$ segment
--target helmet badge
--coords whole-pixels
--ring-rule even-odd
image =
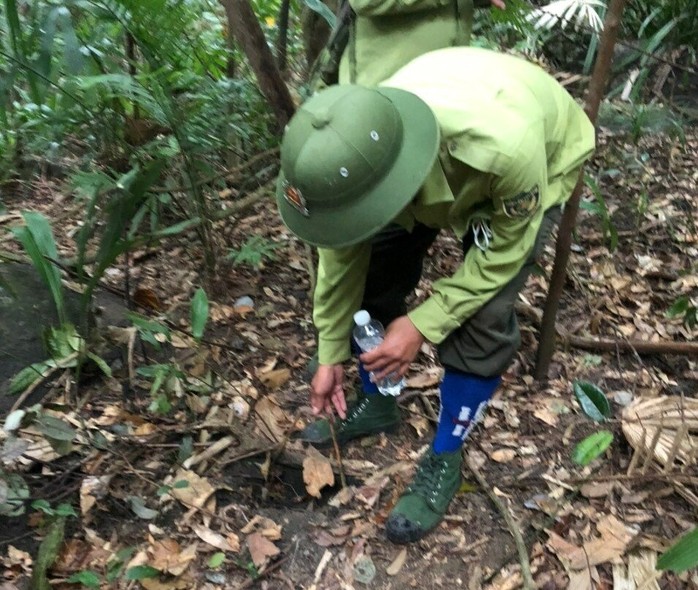
[[[286,181],[285,180],[282,186],[285,200],[305,217],[309,217],[309,211],[307,207],[307,203],[300,190]]]

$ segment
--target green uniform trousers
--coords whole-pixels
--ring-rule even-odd
[[[515,303],[519,292],[523,287],[555,225],[560,221],[561,207],[552,207],[545,214],[532,251],[518,274],[496,295],[437,346],[440,362],[447,367],[485,377],[501,375],[511,363],[520,344],[520,334],[515,309]],[[406,300],[420,281],[425,255],[440,231],[418,223],[411,233],[393,223],[373,238],[370,262],[362,306],[385,326],[407,312]],[[474,247],[472,233],[468,232],[463,240],[463,250]]]

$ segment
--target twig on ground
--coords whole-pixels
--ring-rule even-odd
[[[503,517],[514,539],[516,546],[523,577],[523,588],[526,590],[534,590],[535,586],[530,569],[530,563],[527,549],[520,530],[513,516],[507,507],[494,492],[482,474],[467,453],[466,456],[466,464],[490,499],[495,505]]]
[[[439,420],[438,416],[434,410],[428,398],[424,392],[420,392],[419,398],[423,405],[427,413],[429,418],[432,422],[436,424]]]
[[[334,426],[334,416],[331,415],[328,420],[335,453],[337,459],[340,481],[342,489],[346,488],[347,484],[340,449],[338,443]]]
[[[333,555],[330,550],[325,550],[325,551],[316,569],[314,574],[313,583],[309,588],[309,590],[314,590],[317,588],[317,584],[325,569],[331,559]]]

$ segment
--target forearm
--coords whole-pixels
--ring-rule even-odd
[[[318,332],[318,357],[321,364],[334,364],[342,362],[350,357],[350,338],[353,313],[359,309],[363,295],[370,254],[370,244],[366,243],[356,246],[339,250],[319,249],[318,281],[314,296],[313,320]]]

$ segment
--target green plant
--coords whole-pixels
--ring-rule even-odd
[[[88,349],[85,340],[68,320],[60,274],[56,266],[59,261],[57,246],[48,220],[40,213],[28,211],[22,214],[25,225],[12,230],[23,246],[30,258],[34,267],[50,290],[59,320],[59,327],[48,327],[43,337],[48,355],[48,360],[32,364],[16,374],[10,382],[9,394],[18,394],[47,377],[58,369],[79,368],[86,359],[92,359],[105,374],[110,375],[110,369],[100,357]]]
[[[32,501],[31,506],[33,509],[41,512],[48,516],[62,516],[66,517],[71,516],[78,517],[72,505],[65,503],[60,503],[54,509],[48,501],[41,499]]]
[[[610,405],[604,393],[597,386],[585,381],[574,381],[573,386],[573,392],[584,413],[595,422],[603,423],[611,414]],[[572,456],[573,461],[582,466],[586,466],[605,452],[610,446],[615,438],[609,430],[600,430],[590,435],[578,443],[573,451]]]
[[[73,324],[67,323],[57,328],[48,328],[44,338],[47,351],[49,356],[48,360],[35,363],[21,370],[11,379],[8,394],[15,395],[35,386],[58,370],[72,368],[79,369],[87,359],[92,360],[106,376],[111,376],[111,370],[102,358],[88,349],[85,339],[79,334]]]
[[[71,575],[66,581],[68,584],[80,584],[85,587],[98,589],[101,586],[102,580],[101,576],[92,570],[82,570]]]
[[[694,302],[687,295],[683,295],[676,300],[666,312],[666,316],[670,318],[682,317],[684,325],[691,329],[695,328],[698,323],[698,308]]]
[[[208,319],[209,309],[209,304],[207,296],[204,290],[200,288],[195,291],[195,293],[191,303],[191,318],[192,334],[196,341],[200,342]]]
[[[698,528],[694,528],[675,542],[667,551],[660,555],[657,564],[657,569],[662,570],[669,570],[679,573],[698,566]]]
[[[597,216],[600,220],[604,237],[608,242],[609,251],[614,251],[618,244],[618,237],[617,230],[613,222],[605,200],[596,180],[588,174],[585,174],[585,180],[586,184],[590,189],[594,198],[593,201],[582,200],[580,203],[580,209],[587,211]]]
[[[22,215],[24,226],[13,228],[12,232],[21,243],[31,260],[34,267],[50,290],[54,303],[60,325],[68,323],[60,274],[55,264],[59,259],[56,243],[48,220],[40,213],[26,210]]]
[[[256,269],[260,267],[264,260],[275,260],[275,256],[274,252],[280,245],[262,236],[254,235],[246,240],[239,249],[231,248],[226,258],[232,262],[233,266],[242,265],[247,265]]]
[[[152,399],[148,409],[153,413],[166,414],[171,411],[173,398],[181,394],[183,390],[182,382],[186,376],[175,363],[165,363],[139,367],[136,372],[141,376],[145,377],[151,380],[150,394]]]

